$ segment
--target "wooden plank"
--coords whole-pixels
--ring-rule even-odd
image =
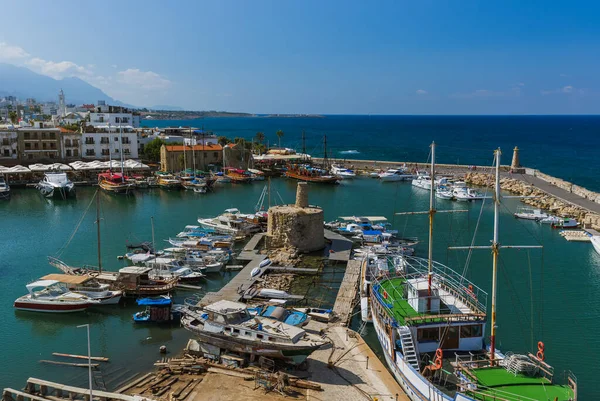
[[[115,392],[119,393],[123,393],[132,388],[137,386],[145,380],[154,375],[154,374],[155,373],[151,372],[135,380],[131,382],[116,390]]]
[[[53,352],[52,355],[61,357],[65,357],[88,360],[88,356],[71,354],[67,354],[63,353]],[[110,361],[108,357],[96,357],[92,356],[90,359],[94,361],[106,362]]]
[[[29,399],[33,401],[48,401],[48,399],[34,395],[18,390],[17,390],[10,388],[6,388],[4,389],[3,390],[3,394],[8,392],[9,393]],[[5,399],[4,396],[3,399]]]
[[[41,360],[38,362],[43,363],[66,366],[88,368],[90,364],[76,363],[63,362],[48,360]],[[97,367],[100,365],[98,364],[91,364],[92,367]]]
[[[89,393],[89,388],[81,388],[53,382],[48,381],[35,378],[30,378],[27,380],[28,386],[32,384],[34,385],[45,386],[49,388],[58,389],[63,391],[63,392],[80,394],[84,395]],[[94,390],[94,396],[100,398],[104,398],[116,400],[129,401],[135,401],[134,397],[122,394],[107,392],[106,391]]]
[[[252,375],[234,371],[235,370],[230,370],[221,368],[213,367],[209,367],[208,372],[221,374],[242,378],[245,380],[252,380],[255,378]]]

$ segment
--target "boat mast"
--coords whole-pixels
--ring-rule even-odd
[[[102,272],[101,249],[101,245],[100,212],[100,199],[99,190],[97,190],[95,195],[96,197],[96,213],[97,235],[97,244],[98,264],[98,268],[100,273]]]
[[[192,155],[193,173],[193,180],[195,180],[195,175],[196,169],[195,158],[194,141],[192,141],[192,136],[191,125],[190,127],[190,143],[192,151]]]
[[[496,308],[497,286],[497,270],[499,250],[499,220],[500,198],[500,163],[501,151],[499,147],[496,152],[495,188],[494,193],[494,221],[492,249],[493,261],[492,284],[491,315],[490,357],[491,365],[494,366],[495,352],[496,328]]]
[[[431,147],[431,167],[430,176],[431,180],[430,191],[429,223],[429,233],[428,256],[428,295],[427,310],[430,311],[431,309],[432,284],[433,270],[432,262],[433,256],[433,225],[434,215],[436,211],[434,201],[434,193],[435,189],[434,185],[435,181],[435,142],[432,142]]]
[[[327,145],[327,138],[325,133],[324,138],[324,150],[323,165],[323,169],[327,169],[326,168],[328,164]]]
[[[109,150],[109,172],[111,176],[111,180],[112,178],[112,154],[111,150],[112,148],[111,127],[109,122],[108,126],[108,130]]]
[[[187,170],[186,153],[186,148],[185,139],[183,143],[183,147],[184,165],[184,170],[183,172],[185,177],[186,172],[187,173],[186,169]]]
[[[305,132],[303,129],[302,134],[302,159],[304,160],[306,157],[306,151],[305,136]]]
[[[120,151],[121,171],[121,178],[123,184],[124,182],[124,170],[123,166],[124,162],[123,158],[122,139],[122,126],[120,122],[119,124],[119,137],[120,147],[119,145]]]
[[[152,215],[151,218],[151,222],[152,240],[152,253],[155,254],[156,254],[155,247],[155,243],[154,226],[154,219]]]

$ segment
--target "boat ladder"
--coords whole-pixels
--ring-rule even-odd
[[[412,335],[409,328],[402,326],[399,330],[402,347],[402,351],[404,355],[405,361],[409,364],[418,372],[420,371],[418,354],[412,338]]]
[[[95,369],[92,369],[93,380],[97,389],[102,391],[106,391],[106,386],[103,375],[101,369],[97,368],[93,368]]]

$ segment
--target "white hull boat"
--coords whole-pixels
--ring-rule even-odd
[[[49,313],[71,313],[84,311],[91,306],[99,304],[99,301],[94,300],[83,295],[69,291],[59,282],[55,280],[40,280],[26,285],[29,293],[15,300],[14,304],[14,308],[18,310]]]
[[[9,199],[10,197],[10,187],[4,177],[0,176],[0,200],[3,199]]]
[[[75,195],[75,184],[69,180],[65,172],[48,172],[44,174],[44,178],[36,185],[36,187],[44,197],[49,198],[56,197],[64,199]]]
[[[595,251],[600,255],[600,236],[592,236],[590,240]]]

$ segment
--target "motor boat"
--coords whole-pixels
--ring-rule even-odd
[[[435,194],[436,198],[450,200],[454,199],[454,194],[452,190],[449,187],[445,186],[438,186],[435,192]]]
[[[39,280],[27,285],[28,294],[20,297],[14,301],[14,305],[15,309],[35,312],[56,313],[62,313],[79,312],[84,311],[91,306],[98,305],[100,302],[81,294],[69,291],[63,284],[56,280]]]
[[[109,284],[98,282],[93,276],[86,274],[81,275],[55,274],[50,274],[43,277],[42,280],[55,280],[61,283],[68,288],[71,292],[83,295],[91,299],[98,301],[100,305],[115,305],[119,303],[123,295],[122,291],[116,290],[111,290]]]
[[[385,171],[386,172],[379,173],[378,177],[384,182],[391,182],[408,180],[414,178],[414,175],[407,172],[408,170],[404,167],[400,167],[396,168],[391,168]]]
[[[356,177],[356,176],[355,172],[342,166],[337,164],[333,164],[331,167],[331,174],[336,175],[343,178],[344,179],[351,179]]]
[[[560,218],[558,222],[552,223],[552,228],[562,229],[575,228],[579,227],[579,223],[576,219],[570,218]]]
[[[600,255],[600,236],[591,236],[590,241],[591,242],[593,247],[598,254]]]
[[[542,209],[529,208],[525,207],[521,207],[513,214],[517,218],[538,221],[545,219],[550,216],[545,213],[540,210]]]
[[[36,187],[44,197],[48,198],[57,197],[64,199],[71,196],[75,196],[75,186],[73,182],[69,180],[65,172],[46,172],[43,179],[36,185]]]
[[[3,199],[9,199],[10,197],[10,186],[9,186],[7,181],[6,180],[3,176],[0,176],[0,200]]]
[[[246,236],[260,231],[261,229],[259,225],[248,222],[238,209],[234,208],[226,209],[224,213],[214,218],[199,218],[198,221],[203,228],[212,229],[221,234],[229,234],[237,236]]]

